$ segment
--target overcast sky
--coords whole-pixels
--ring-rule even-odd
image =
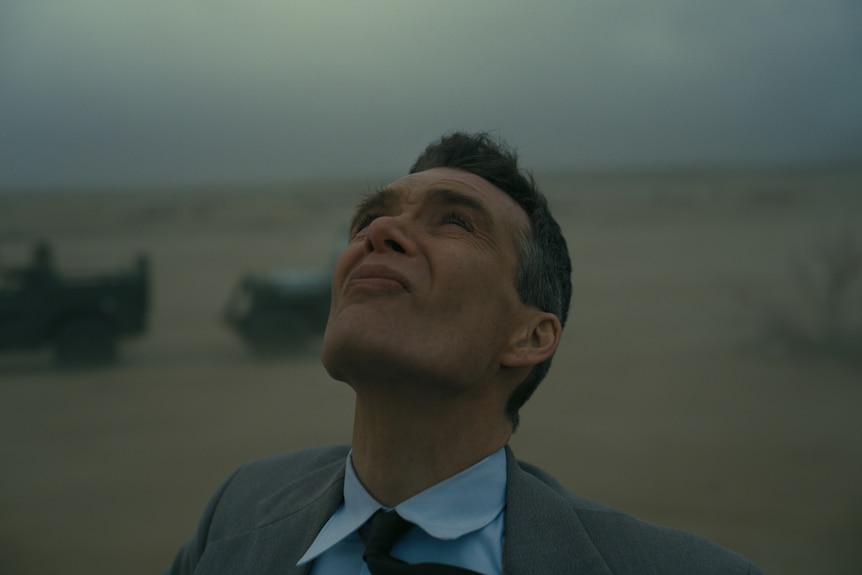
[[[536,170],[652,166],[813,163],[862,160],[862,0],[683,0],[437,1],[381,0],[350,1],[232,0],[0,0],[0,189],[93,185],[97,186],[253,182],[402,173],[425,144],[451,129],[492,130],[520,148],[526,164]]]

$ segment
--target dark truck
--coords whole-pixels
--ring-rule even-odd
[[[91,275],[71,276],[59,274],[55,267],[50,246],[42,243],[36,245],[31,265],[10,269],[0,270],[0,352],[52,348],[56,364],[63,366],[77,366],[109,363],[117,358],[118,340],[141,334],[145,331],[149,305],[150,276],[147,256],[139,255],[131,269]]]
[[[224,320],[240,337],[253,353],[261,355],[288,354],[300,350],[309,342],[323,333],[329,313],[331,275],[330,271],[314,270],[274,270],[246,275],[240,279],[229,298],[223,314]]]
[[[257,355],[291,354],[301,351],[323,334],[329,316],[332,272],[336,259],[347,242],[347,234],[341,231],[336,237],[334,248],[327,266],[315,269],[276,269],[247,274],[240,278],[231,293],[223,312],[223,319],[239,336],[250,350]]]

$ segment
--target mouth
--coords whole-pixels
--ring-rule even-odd
[[[364,265],[354,271],[349,278],[348,285],[352,287],[356,287],[360,286],[388,291],[398,291],[409,292],[410,288],[409,283],[404,276],[388,267],[379,265]]]

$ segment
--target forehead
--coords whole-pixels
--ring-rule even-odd
[[[488,181],[474,174],[458,169],[440,167],[407,175],[389,184],[378,193],[386,203],[405,204],[419,204],[431,201],[449,201],[455,204],[457,198],[473,201],[477,207],[485,211],[495,224],[509,224],[514,230],[528,225],[528,217],[522,208],[506,193]]]

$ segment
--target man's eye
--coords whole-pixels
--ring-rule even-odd
[[[378,218],[380,214],[376,213],[366,213],[357,219],[353,229],[353,234],[355,234],[367,227],[374,219]]]
[[[454,224],[470,232],[473,232],[473,227],[469,220],[461,214],[457,212],[449,212],[444,215],[442,219],[442,223],[447,224]]]

